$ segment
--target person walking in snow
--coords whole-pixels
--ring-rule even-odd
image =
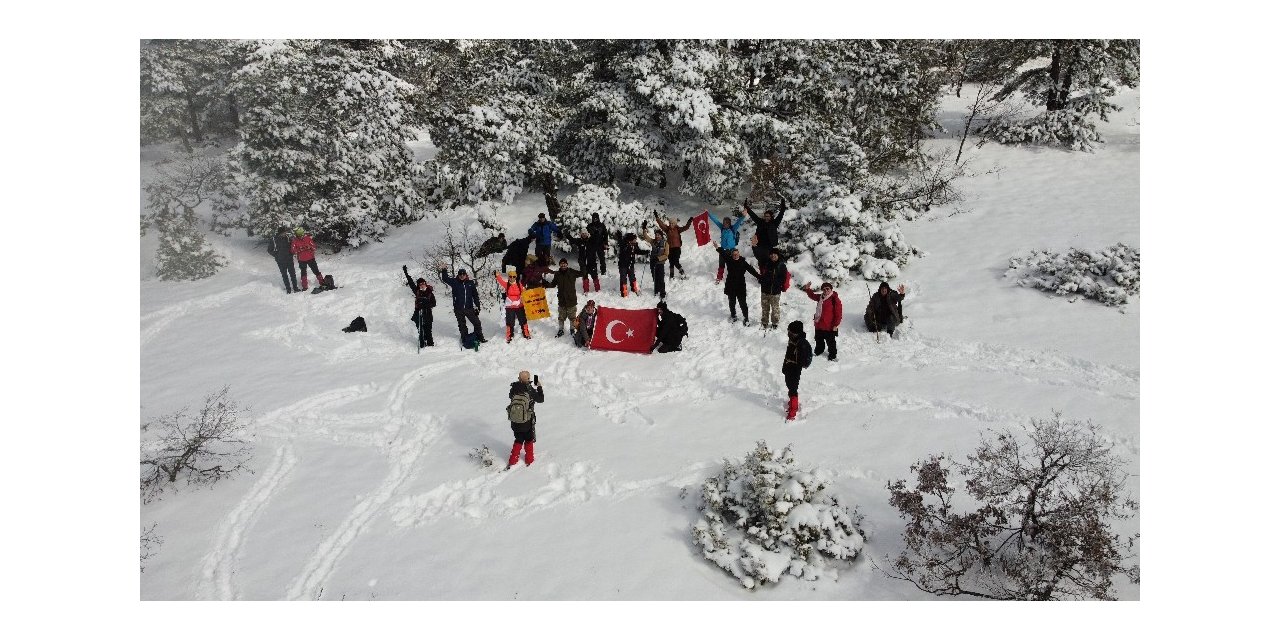
[[[678,269],[682,278],[686,277],[685,271],[680,263],[682,244],[682,232],[688,230],[692,225],[693,219],[689,218],[684,225],[678,225],[671,217],[663,218],[655,211],[655,218],[659,227],[666,235],[669,254],[670,269],[669,276],[673,279]]]
[[[506,342],[510,343],[513,337],[515,323],[518,321],[524,338],[531,339],[522,297],[525,288],[520,282],[517,276],[515,267],[508,267],[506,279],[500,272],[495,271],[494,275],[503,293],[504,300],[506,331]]]
[[[736,221],[731,221],[729,217],[724,217],[722,222],[717,220],[712,216],[707,217],[719,228],[721,233],[720,244],[717,250],[719,255],[716,283],[720,283],[723,278],[726,262],[729,258],[732,251],[736,249],[739,237],[739,228],[746,219],[742,212],[738,212]]]
[[[815,293],[808,282],[802,289],[810,299],[816,302],[817,306],[814,316],[815,342],[816,346],[813,355],[822,355],[825,347],[828,361],[837,362],[836,338],[842,318],[842,303],[832,284],[825,281],[820,287],[821,293]]]
[[[536,240],[535,254],[546,264],[550,262],[551,258],[551,251],[554,234],[558,234],[559,228],[554,222],[547,220],[547,213],[538,213],[538,220],[529,229],[529,233],[535,236]]]
[[[300,292],[291,250],[292,239],[286,226],[279,226],[276,234],[268,241],[268,251],[275,259],[281,274],[286,294]]]
[[[728,298],[730,314],[730,322],[737,322],[737,317],[734,305],[736,300],[742,311],[742,321],[744,326],[750,326],[749,316],[746,304],[746,288],[745,273],[749,272],[759,280],[760,275],[741,255],[737,249],[733,249],[725,263],[727,275],[724,281],[724,293]]]
[[[620,274],[620,289],[622,297],[628,297],[628,284],[632,293],[639,294],[634,268],[636,255],[638,251],[637,236],[633,233],[628,233],[623,238],[618,250],[618,263]]]
[[[601,276],[607,275],[607,268],[606,253],[609,236],[608,230],[601,220],[598,213],[592,213],[591,221],[586,227],[589,237],[588,249],[592,252],[599,267]]]
[[[785,352],[782,370],[788,391],[788,401],[787,420],[794,420],[799,410],[799,399],[798,390],[802,371],[812,363],[812,349],[806,337],[803,323],[797,320],[788,324],[788,344]]]
[[[660,353],[665,353],[682,350],[681,344],[683,339],[688,333],[687,323],[684,317],[679,314],[669,311],[665,302],[659,302],[657,306],[658,320],[654,344],[651,347],[650,352],[656,351]]]
[[[521,448],[523,449],[526,467],[534,462],[534,444],[536,440],[536,421],[535,404],[544,402],[545,398],[542,386],[538,381],[530,382],[530,371],[519,371],[517,382],[512,382],[509,392],[508,417],[514,437],[514,441],[507,466],[508,470],[519,462]]]
[[[510,266],[514,267],[518,270],[523,270],[526,265],[526,259],[528,255],[529,247],[534,241],[534,234],[531,233],[524,238],[518,239],[510,243],[507,247],[502,259],[501,269],[505,269]]]
[[[781,258],[781,253],[776,247],[769,250],[768,258],[763,264],[758,279],[761,287],[762,323],[762,329],[777,329],[780,316],[780,298],[787,279],[788,273],[786,263]]]
[[[318,268],[315,258],[316,245],[311,236],[302,228],[298,227],[294,231],[295,238],[291,241],[290,252],[297,257],[301,279],[301,291],[309,290],[307,270],[308,266],[315,273],[318,285],[323,283],[323,278]]]
[[[440,280],[451,288],[454,312],[457,323],[460,338],[464,343],[468,342],[467,337],[466,322],[469,321],[474,329],[475,340],[482,343],[487,341],[484,336],[481,322],[479,318],[479,295],[476,283],[469,276],[468,271],[459,268],[454,278],[449,277],[444,262],[438,265]]]
[[[576,283],[577,279],[583,276],[582,272],[569,267],[567,259],[561,258],[559,262],[559,269],[548,272],[553,274],[553,284],[557,290],[558,324],[559,328],[556,337],[565,336],[565,321],[569,320],[571,324],[577,313],[577,298]]]
[[[574,322],[574,341],[576,346],[581,347],[585,347],[589,345],[593,337],[596,319],[598,314],[598,310],[596,304],[593,300],[588,300],[583,310],[577,317]]]
[[[905,285],[899,285],[898,290],[894,292],[888,283],[882,281],[879,286],[877,292],[873,294],[868,302],[864,316],[864,322],[869,330],[874,332],[887,331],[891,338],[896,328],[903,321],[901,303],[905,295]]]
[[[589,293],[589,275],[595,291],[600,291],[599,266],[595,249],[592,244],[589,232],[584,230],[578,238],[570,238],[570,243],[577,251],[579,270],[582,274],[582,293]]]
[[[432,309],[436,304],[433,289],[424,278],[418,278],[415,282],[409,274],[406,264],[402,268],[407,281],[407,286],[413,291],[415,298],[414,312],[411,319],[418,328],[418,342],[419,349],[429,346],[435,346],[432,334]]]
[[[649,261],[654,293],[664,300],[666,295],[665,280],[665,262],[669,255],[669,248],[667,244],[667,235],[660,230],[656,234],[650,235],[647,229],[641,229],[642,238],[651,245]]]

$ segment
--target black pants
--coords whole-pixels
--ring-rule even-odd
[[[682,337],[677,337],[675,338],[670,338],[659,342],[657,352],[664,353],[682,350],[681,344],[682,340]]]
[[[533,423],[521,424],[511,423],[515,443],[536,442],[536,430]]]
[[[677,269],[683,275],[685,272],[680,262],[681,251],[682,247],[671,247],[669,251],[670,270],[670,274],[673,278]]]
[[[304,262],[304,261],[299,260],[299,270],[305,279],[305,273],[307,268],[309,266],[319,281],[322,277],[322,276],[319,270],[315,259],[313,257],[312,259]]]
[[[661,262],[655,261],[650,263],[650,267],[653,280],[653,292],[661,298],[665,298],[666,293],[665,284],[665,271]]]
[[[816,346],[814,351],[814,355],[822,355],[825,347],[828,353],[828,359],[834,360],[837,356],[837,350],[835,338],[837,332],[824,330],[815,330],[815,338]]]
[[[298,291],[299,289],[296,273],[292,258],[286,261],[277,261],[277,265],[281,273],[284,286],[287,291]]]
[[[864,321],[869,331],[886,331],[891,337],[899,323],[896,318],[890,317],[882,321],[877,319],[872,315],[864,316]]]
[[[622,288],[626,288],[629,284],[634,285],[636,281],[634,262],[628,265],[619,264]]]
[[[536,244],[535,249],[535,255],[540,258],[550,261],[551,249],[551,244]]]
[[[742,317],[745,319],[749,318],[747,309],[745,293],[735,293],[737,292],[727,294],[731,316],[735,318],[737,317],[734,306],[735,300],[740,305],[742,312]]]
[[[527,326],[527,321],[525,309],[523,306],[516,308],[506,308],[505,320],[507,328],[513,328],[518,320],[521,327]]]
[[[434,346],[434,342],[432,334],[433,313],[430,308],[415,311],[413,318],[418,327],[418,333],[419,347],[428,346]]]
[[[594,257],[594,259],[599,265],[601,275],[605,275],[607,273],[606,250],[605,245],[595,247],[591,247],[589,250]]]
[[[598,265],[595,254],[587,253],[585,257],[579,260],[579,271],[583,272],[583,277],[598,277],[599,275]]]
[[[473,327],[475,332],[479,337],[483,337],[483,333],[478,310],[473,308],[464,310],[455,308],[454,313],[458,325],[460,338],[467,336],[466,325],[466,321],[469,320]]]
[[[718,269],[723,270],[726,265],[726,261],[728,257],[731,253],[732,249],[717,248],[718,256]]]
[[[787,387],[789,397],[797,397],[801,374],[801,369],[783,369],[785,383]]]

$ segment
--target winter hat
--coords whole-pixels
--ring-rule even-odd
[[[822,289],[834,289],[834,286],[829,282],[823,282],[820,287]]]
[[[459,277],[467,275],[467,271],[464,269],[458,269],[457,274],[455,274]]]
[[[302,227],[298,227],[294,229],[294,234],[299,237],[301,237],[305,235],[305,231]]]
[[[774,247],[769,250],[769,254],[775,254],[779,256],[781,258],[782,255],[780,250],[778,248]]]
[[[508,266],[507,270],[507,274],[512,275],[516,275],[517,271],[515,266]]]
[[[663,311],[667,311],[667,306],[665,302],[666,301],[661,301],[656,304],[657,309],[659,309]]]
[[[800,335],[804,335],[804,325],[802,321],[797,320],[789,323],[788,328],[788,332]]]
[[[424,277],[423,279],[421,277],[417,279],[416,284],[419,285],[425,284],[427,282]]]

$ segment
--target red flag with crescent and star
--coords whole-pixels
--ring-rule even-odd
[[[709,212],[705,210],[699,215],[692,220],[698,246],[702,246],[708,244],[711,240]]]
[[[657,309],[623,309],[600,307],[597,315],[594,332],[590,346],[592,350],[611,350],[641,353],[648,353],[656,337]]]

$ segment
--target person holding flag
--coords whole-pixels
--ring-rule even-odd
[[[513,337],[515,322],[519,321],[523,337],[527,340],[531,338],[522,297],[525,289],[521,284],[517,276],[515,267],[508,266],[506,279],[497,270],[493,273],[504,295],[504,300],[506,331],[506,342],[510,343]]]
[[[693,223],[692,217],[682,226],[677,224],[670,218],[663,218],[655,210],[654,214],[655,219],[662,232],[666,233],[670,267],[670,277],[674,278],[678,269],[682,278],[687,277],[683,268],[680,264],[682,241],[681,233],[689,229]]]

